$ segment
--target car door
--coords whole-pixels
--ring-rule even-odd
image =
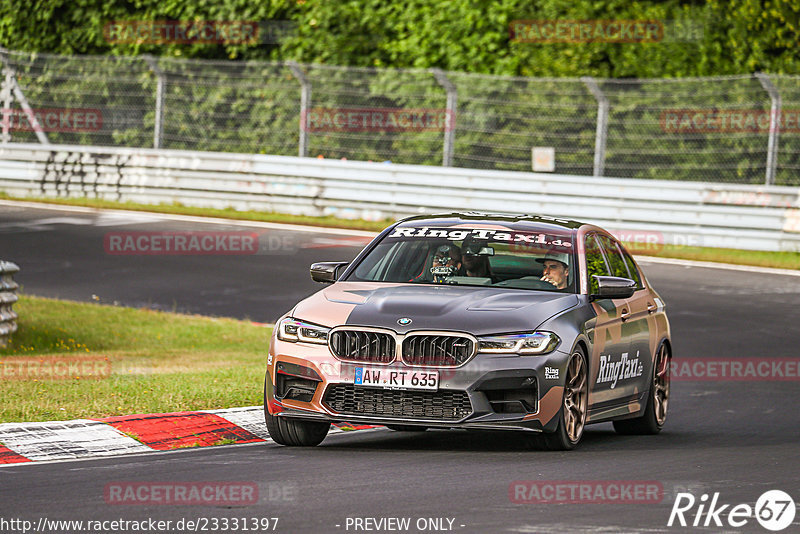
[[[637,282],[637,289],[631,297],[623,300],[620,316],[622,322],[621,335],[627,342],[627,351],[613,357],[614,373],[615,382],[611,382],[617,391],[620,398],[631,399],[637,398],[642,391],[648,388],[652,362],[648,321],[650,313],[648,309],[649,293],[644,287],[638,272],[631,273],[626,261],[621,247],[617,241],[609,236],[600,234],[598,238],[613,276],[628,278]]]
[[[623,315],[628,312],[626,299],[617,299],[599,298],[592,301],[591,305],[596,313],[593,326],[589,321],[587,325],[587,334],[592,344],[589,366],[590,372],[590,402],[592,407],[589,416],[600,416],[604,410],[618,405],[625,392],[619,388],[619,380],[614,380],[615,362],[619,362],[623,353],[629,352],[629,341],[623,334]],[[597,292],[597,284],[592,275],[611,276],[612,272],[598,240],[597,234],[591,233],[585,237],[584,246],[590,294]]]

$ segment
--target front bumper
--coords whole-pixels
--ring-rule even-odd
[[[338,361],[325,345],[284,342],[273,336],[268,359],[265,399],[270,413],[276,416],[322,421],[367,424],[397,424],[444,428],[463,428],[536,431],[554,431],[563,397],[563,379],[569,354],[557,350],[544,356],[528,356],[489,354],[479,354],[459,368],[433,367],[427,368],[411,367],[399,362],[388,366]],[[439,388],[435,391],[379,388],[354,385],[355,368],[373,366],[406,372],[424,370],[439,371]]]

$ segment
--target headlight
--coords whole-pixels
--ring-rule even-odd
[[[479,338],[479,352],[484,353],[515,353],[523,355],[537,355],[546,354],[553,351],[561,341],[556,334],[549,332],[535,332],[529,333],[489,336]]]
[[[319,344],[327,344],[327,339],[329,328],[314,324],[301,321],[291,317],[287,317],[280,321],[278,325],[278,338],[283,341],[296,342],[298,341]]]

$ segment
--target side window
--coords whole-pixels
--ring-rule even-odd
[[[623,251],[624,259],[629,271],[631,279],[635,281],[637,285],[637,289],[640,289],[644,287],[640,274],[637,267],[629,253],[627,251]]]
[[[595,235],[590,233],[585,240],[585,253],[587,265],[587,273],[589,285],[589,293],[592,294],[598,292],[598,284],[592,275],[605,276],[609,276],[610,273],[605,261],[599,244]]]
[[[606,236],[600,235],[599,239],[605,251],[608,262],[611,269],[612,276],[626,278],[631,278],[624,259],[615,242]]]

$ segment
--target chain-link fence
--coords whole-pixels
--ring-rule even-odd
[[[522,171],[531,171],[533,147],[552,149],[555,172],[569,174],[755,184],[800,185],[800,76],[752,75],[683,79],[552,79],[493,76],[425,70],[370,69],[271,62],[231,62],[142,57],[79,57],[0,51],[4,66],[0,99],[3,109],[2,141],[165,148],[271,154]]]

